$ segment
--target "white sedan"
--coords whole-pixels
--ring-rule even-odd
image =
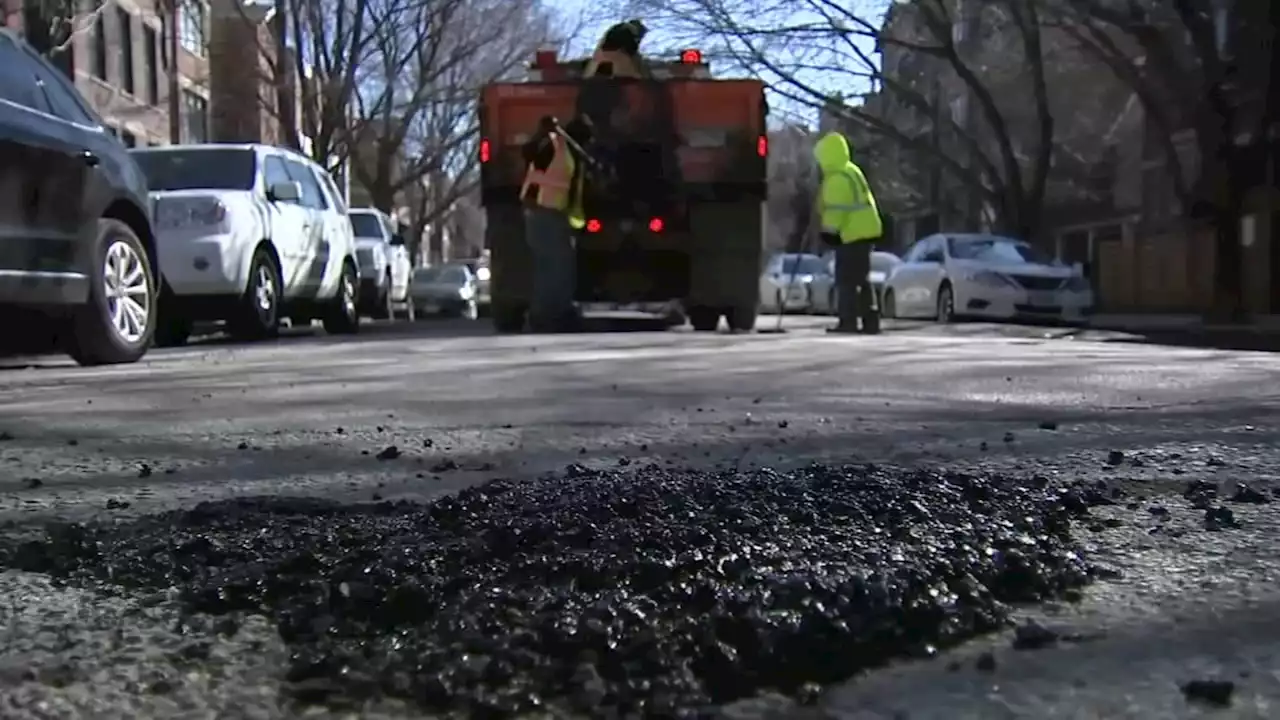
[[[1060,263],[1028,243],[1017,239],[987,234],[937,234],[920,239],[888,277],[883,300],[882,316],[905,318],[933,318],[945,323],[960,317],[996,319],[1022,318],[1082,322],[1093,309],[1094,299],[1090,284],[1079,272]]]

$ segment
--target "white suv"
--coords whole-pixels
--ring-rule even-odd
[[[194,321],[224,320],[231,336],[248,340],[274,336],[286,314],[294,325],[307,325],[318,317],[330,333],[357,333],[360,324],[356,304],[358,269],[354,238],[345,203],[329,173],[306,157],[282,148],[254,144],[170,145],[130,151],[147,177],[154,216],[162,284],[156,342],[164,346],[185,343]]]
[[[375,208],[352,208],[349,213],[354,233],[361,278],[358,307],[360,311],[376,319],[393,319],[396,306],[403,305],[410,320],[414,320],[414,306],[408,299],[409,280],[412,267],[404,239],[398,234],[391,218]]]

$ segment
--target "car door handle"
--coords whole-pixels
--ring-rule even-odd
[[[80,156],[83,162],[90,167],[97,167],[100,162],[100,157],[92,152],[85,151],[80,154]]]

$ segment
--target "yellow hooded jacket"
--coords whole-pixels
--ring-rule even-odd
[[[882,235],[883,226],[876,202],[863,172],[851,159],[851,151],[847,140],[840,132],[829,132],[818,141],[812,152],[822,174],[818,200],[818,210],[823,231],[838,234],[842,243],[848,243],[876,239]]]

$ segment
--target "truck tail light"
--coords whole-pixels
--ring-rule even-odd
[[[585,228],[588,233],[597,233],[601,231],[602,227],[600,220],[592,218],[586,222]]]
[[[664,223],[662,219],[654,216],[650,221],[648,225],[650,231],[656,234],[662,232],[664,228]]]
[[[768,138],[764,135],[758,136],[756,151],[759,157],[767,157],[768,151]]]
[[[479,145],[479,161],[482,163],[488,163],[491,158],[491,148],[490,141],[486,138],[481,138]]]
[[[702,64],[703,58],[701,51],[697,49],[686,49],[681,52],[680,61],[684,64]]]

